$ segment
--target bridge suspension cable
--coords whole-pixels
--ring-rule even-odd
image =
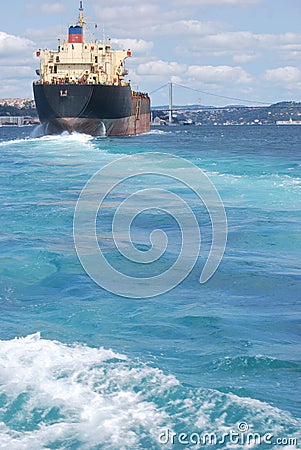
[[[158,88],[150,92],[150,95],[169,85],[170,85],[170,82],[168,82]]]
[[[224,98],[225,99],[239,101],[243,102],[260,104],[264,105],[268,105],[269,103],[270,102],[257,101],[244,99],[233,97],[216,94],[205,91],[187,86],[176,83],[171,83],[179,87],[185,88],[189,90],[204,94],[220,98]]]
[[[153,94],[165,87],[169,85],[171,90],[173,85],[192,91],[214,97],[237,101],[247,103],[257,104],[260,105],[264,105],[266,106],[270,104],[270,102],[257,101],[253,100],[243,99],[237,97],[233,97],[217,94],[210,92],[194,88],[177,83],[169,82],[165,83],[165,84],[150,92],[150,94]]]

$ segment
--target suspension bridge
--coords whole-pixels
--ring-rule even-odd
[[[252,104],[252,106],[257,106],[266,107],[270,105],[270,102],[257,101],[246,99],[221,95],[198,89],[183,85],[178,83],[172,82],[168,82],[150,92],[150,96],[151,95],[161,90],[161,89],[168,88],[169,94],[168,98],[169,98],[168,108],[164,108],[164,111],[168,111],[168,122],[172,124],[172,116],[174,111],[187,111],[192,109],[191,107],[187,106],[178,107],[174,106],[173,102],[174,92],[174,87],[182,88],[202,95],[211,96],[217,98],[241,102],[244,104]],[[157,111],[162,110],[162,107],[152,107],[152,111]],[[228,107],[222,107],[218,109],[223,109]],[[201,104],[199,104],[199,108],[202,108]]]

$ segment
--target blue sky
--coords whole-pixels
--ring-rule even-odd
[[[218,106],[228,104],[263,102],[272,103],[285,100],[301,101],[301,0],[295,0],[138,0],[112,0],[108,2],[101,0],[83,0],[85,13],[89,20],[97,23],[96,37],[101,39],[103,32],[110,37],[115,48],[131,48],[134,56],[126,61],[130,73],[129,77],[134,88],[150,92],[170,81],[204,92],[191,91],[175,86],[174,91],[174,103],[179,104],[199,103]],[[39,48],[57,48],[57,39],[66,37],[67,25],[75,22],[78,15],[79,0],[50,1],[36,0],[24,0],[1,1],[0,51],[1,71],[0,97],[32,97],[32,81],[36,79],[35,70],[39,66],[34,52]],[[166,103],[169,90],[165,87],[152,94],[152,103],[156,105]],[[246,102],[227,99],[218,96],[223,96],[251,101]],[[96,32],[92,25],[91,32]]]

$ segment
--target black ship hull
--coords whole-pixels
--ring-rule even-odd
[[[47,134],[59,134],[66,130],[70,133],[74,131],[94,136],[103,135],[120,136],[133,135],[148,132],[150,128],[150,99],[146,94],[138,93],[133,93],[130,86],[123,86],[92,84],[46,84],[34,83],[33,88],[34,96],[38,114]]]

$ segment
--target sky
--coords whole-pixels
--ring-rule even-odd
[[[97,23],[97,28],[91,24],[91,33],[99,40],[104,35],[110,37],[114,48],[131,48],[134,56],[125,61],[133,89],[150,93],[153,106],[168,103],[168,83],[173,82],[173,104],[197,104],[219,106],[234,104],[256,105],[274,103],[287,100],[301,101],[301,0],[109,0],[83,0],[84,11],[89,21]],[[57,49],[58,38],[64,39],[67,34],[67,26],[77,22],[79,0],[50,1],[36,0],[1,0],[0,53],[0,98],[17,97],[25,98],[32,97],[32,81],[37,79],[35,71],[40,65],[35,53],[38,48]]]

